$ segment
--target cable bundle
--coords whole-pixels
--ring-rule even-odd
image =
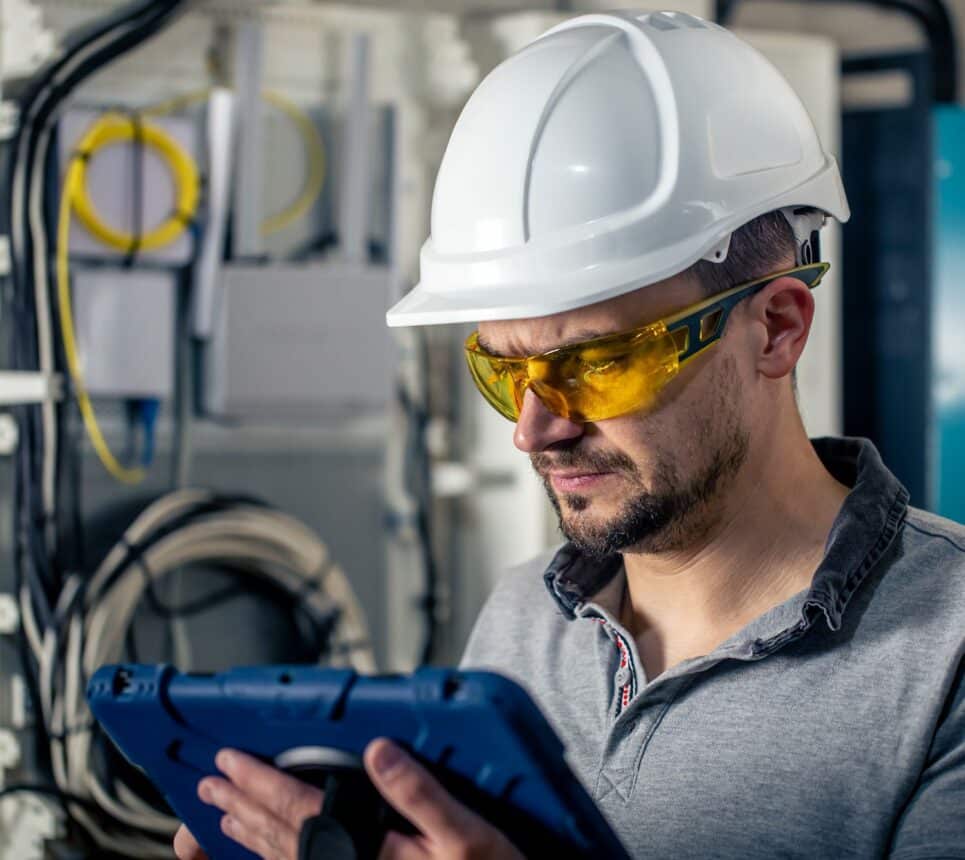
[[[316,536],[298,521],[251,501],[222,499],[204,491],[182,491],[163,498],[145,510],[91,576],[86,576],[81,543],[79,453],[68,418],[73,404],[48,401],[41,405],[16,407],[19,435],[14,503],[15,586],[21,611],[24,675],[37,719],[38,750],[48,749],[55,785],[14,785],[0,792],[31,791],[55,795],[101,849],[139,857],[168,857],[175,821],[119,775],[103,776],[104,743],[91,721],[84,697],[87,677],[101,662],[121,660],[125,635],[141,598],[157,604],[153,584],[170,572],[197,561],[217,564],[274,589],[298,607],[325,646],[320,656],[332,663],[347,662],[363,670],[373,669],[364,620],[343,574],[331,563]],[[7,192],[0,201],[0,232],[9,232],[11,243],[11,282],[8,297],[12,368],[51,375],[67,367],[67,356],[53,336],[59,311],[51,301],[52,287],[48,165],[56,124],[69,95],[87,78],[163,29],[186,0],[137,0],[64,39],[62,56],[33,79],[19,100],[20,126],[9,146]],[[318,186],[319,169],[311,173],[311,190]]]
[[[88,580],[75,575],[68,579],[55,609],[53,624],[41,631],[33,614],[26,588],[19,594],[25,629],[38,665],[42,713],[49,738],[52,772],[71,814],[102,848],[142,857],[168,857],[177,820],[153,806],[119,776],[108,783],[98,775],[102,738],[93,726],[85,697],[86,680],[104,663],[123,662],[125,642],[134,615],[143,598],[157,602],[154,586],[170,573],[192,564],[208,564],[269,586],[305,613],[323,650],[317,657],[328,665],[349,665],[363,672],[375,670],[363,612],[346,579],[315,534],[297,519],[256,502],[219,497],[205,490],[183,490],[166,495],[148,507],[128,529]]]
[[[17,133],[6,146],[6,193],[0,196],[0,231],[10,236],[11,276],[5,295],[5,318],[9,321],[10,367],[52,376],[64,363],[54,339],[55,311],[51,303],[48,159],[59,114],[73,90],[92,74],[163,29],[185,0],[137,0],[66,36],[59,57],[35,76],[18,96],[19,120]],[[40,652],[35,647],[54,622],[54,607],[62,597],[68,569],[81,569],[78,456],[67,417],[70,406],[47,399],[42,405],[15,407],[19,433],[14,494],[14,563],[17,593],[28,610],[23,613],[24,626],[32,625],[30,639],[25,628],[20,635],[24,675],[35,715],[42,711],[38,688]],[[67,799],[53,786],[17,786],[17,790],[40,790]],[[47,740],[38,719],[37,740],[41,751]],[[58,505],[60,499],[73,499],[73,505]]]

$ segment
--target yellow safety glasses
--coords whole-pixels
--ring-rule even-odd
[[[818,285],[830,266],[824,262],[800,266],[742,284],[687,308],[670,317],[636,329],[605,336],[527,357],[501,357],[488,354],[478,345],[478,331],[469,336],[465,344],[465,353],[472,377],[483,396],[500,414],[512,421],[518,420],[525,392],[529,388],[552,413],[577,422],[599,421],[650,408],[661,390],[676,376],[680,368],[721,339],[729,314],[737,304],[781,277],[794,277],[812,289]]]

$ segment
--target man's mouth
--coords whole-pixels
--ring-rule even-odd
[[[545,474],[554,490],[561,493],[585,492],[593,488],[615,473],[611,472],[579,471],[569,470],[567,471],[551,471]]]

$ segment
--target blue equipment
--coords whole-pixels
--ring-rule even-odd
[[[195,791],[202,776],[218,774],[213,758],[223,746],[243,750],[279,767],[316,760],[321,770],[343,771],[347,755],[359,763],[369,741],[385,736],[403,745],[434,773],[451,793],[503,831],[526,856],[630,858],[600,812],[564,760],[562,743],[523,688],[496,673],[427,668],[408,676],[361,676],[351,670],[282,666],[234,669],[217,675],[184,674],[169,666],[123,665],[102,667],[93,675],[87,693],[92,712],[128,760],[144,770],[212,859],[247,860],[255,856],[220,832],[221,811],[200,801]],[[386,820],[385,810],[368,810],[373,827]]]

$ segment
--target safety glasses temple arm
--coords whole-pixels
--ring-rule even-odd
[[[822,262],[799,267],[770,275],[738,286],[708,299],[666,320],[667,329],[679,344],[683,343],[677,360],[682,363],[717,341],[722,337],[729,314],[741,301],[757,293],[776,280],[783,277],[795,277],[811,289],[818,285],[830,266]],[[702,322],[715,314],[719,315],[712,330],[702,332]],[[685,329],[687,333],[685,340],[681,334]]]

